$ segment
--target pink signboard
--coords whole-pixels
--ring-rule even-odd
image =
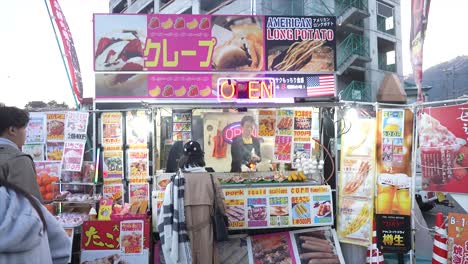
[[[171,74],[165,75],[151,75],[148,80],[148,93],[150,97],[155,98],[175,99],[190,98],[216,98],[216,91],[212,89],[212,79],[211,75],[193,75]]]

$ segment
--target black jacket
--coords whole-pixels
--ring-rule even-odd
[[[241,172],[241,165],[243,164],[248,165],[249,161],[251,157],[251,153],[252,149],[255,149],[255,154],[261,158],[260,147],[260,143],[258,138],[252,136],[252,144],[244,144],[242,137],[242,134],[234,138],[231,145],[231,155],[232,159],[231,168],[231,172]]]

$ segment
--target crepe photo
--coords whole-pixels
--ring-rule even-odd
[[[212,66],[214,70],[232,70],[255,71],[263,70],[265,68],[264,55],[264,51],[263,47],[264,39],[262,28],[262,18],[249,16],[248,17],[238,16],[213,16],[212,36],[216,38],[217,42],[213,53]]]

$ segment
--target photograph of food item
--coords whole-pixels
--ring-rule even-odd
[[[22,150],[25,153],[29,155],[33,158],[34,161],[43,161],[44,159],[44,145],[42,144],[29,144],[27,145],[23,145]]]
[[[297,219],[300,218],[310,218],[311,216],[309,207],[309,203],[296,203],[298,204],[293,203],[293,218]]]
[[[134,233],[124,235],[121,239],[121,247],[123,247],[125,253],[128,253],[127,249],[131,249],[130,253],[139,253],[143,251],[142,244],[143,236],[141,232],[132,232]]]
[[[278,129],[283,130],[288,130],[292,129],[293,123],[293,118],[291,117],[282,117],[279,121],[277,127]]]
[[[262,18],[258,17],[228,16],[213,16],[212,36],[216,37],[217,43],[213,52],[212,66],[214,70],[232,70],[255,71],[263,70],[265,66],[263,45],[264,39],[262,28]]]
[[[158,186],[163,189],[167,187],[166,186],[169,184],[170,180],[171,179],[162,179],[158,181]]]
[[[121,127],[120,123],[104,123],[103,126],[103,137],[106,138],[117,138],[121,137],[122,134]]]
[[[143,97],[148,95],[148,79],[147,74],[128,73],[102,74],[95,74],[95,92],[97,97],[132,97],[139,96]]]
[[[276,118],[272,117],[273,118],[261,118],[259,121],[259,136],[274,136],[275,127],[276,123]]]
[[[226,213],[227,217],[228,215],[229,222],[245,221],[245,207],[243,206],[227,206]]]
[[[302,117],[295,117],[294,120],[294,129],[299,130],[307,130],[311,129],[312,125],[311,127],[312,122],[312,118]]]
[[[294,234],[294,240],[295,240],[300,260],[299,264],[340,264],[340,258],[335,247],[334,240],[330,230],[319,230],[315,231],[301,231]]]
[[[339,219],[339,228],[338,233],[340,237],[345,238],[359,239],[361,240],[368,241],[370,237],[370,226],[369,221],[371,218],[369,201],[360,201],[349,198],[343,198],[341,208],[341,215]]]
[[[271,205],[270,208],[270,216],[284,216],[289,214],[289,209],[287,205]]]
[[[345,175],[349,177],[344,177],[345,182],[342,184],[344,185],[343,190],[343,194],[348,195],[354,194],[361,187],[368,177],[369,173],[371,169],[371,165],[369,161],[362,161],[358,163],[355,164],[359,164],[359,168],[356,172],[352,171],[351,173],[346,173]]]
[[[134,161],[130,162],[130,175],[138,175],[147,174],[147,160],[140,160],[138,161]]]
[[[52,136],[54,140],[56,136],[60,137],[59,139],[63,139],[64,135],[64,131],[65,127],[64,121],[60,120],[56,120],[52,119],[54,120],[48,120],[47,123],[47,133],[49,140]]]
[[[123,167],[122,160],[122,158],[118,157],[104,157],[104,163],[107,168],[108,171],[122,171]]]
[[[117,264],[128,264],[130,263],[122,259],[121,258],[119,254],[112,254],[112,255],[100,258],[97,258],[91,261],[84,261],[80,263],[82,264]]]
[[[335,70],[334,60],[335,62],[334,53],[335,53],[332,47],[328,46],[326,41],[318,40],[306,40],[304,41],[297,41],[288,45],[285,43],[276,42],[278,45],[268,45],[267,58],[268,56],[268,70],[273,71],[305,71],[310,72],[331,71]]]
[[[324,217],[328,217],[331,216],[332,210],[331,201],[324,201],[320,202],[315,202],[313,206],[314,214],[316,217],[320,217],[320,218]]]
[[[61,161],[62,159],[64,148],[64,143],[62,142],[48,142],[46,148],[46,159],[50,161]]]
[[[147,16],[120,16],[94,15],[95,25],[100,25],[95,27],[94,45],[95,71],[139,71],[143,70],[144,64],[144,45],[146,40]],[[153,27],[158,26],[159,22],[154,20],[149,24]]]
[[[268,264],[273,263],[290,264],[294,263],[294,258],[291,253],[289,234],[290,233],[285,232],[281,233],[277,233],[266,235],[251,236],[253,263],[258,264]]]
[[[257,206],[249,205],[248,212],[248,218],[249,220],[260,221],[266,220],[267,213],[266,206]]]

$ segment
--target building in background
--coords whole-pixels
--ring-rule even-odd
[[[337,17],[337,73],[338,87],[342,100],[375,101],[377,92],[384,75],[389,72],[395,73],[403,80],[401,32],[400,15],[400,0],[110,0],[110,13],[150,13],[173,14],[196,14],[259,15],[308,16],[320,15]]]

